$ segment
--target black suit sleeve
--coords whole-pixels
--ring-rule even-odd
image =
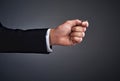
[[[3,26],[2,25],[1,23],[0,25],[0,53],[48,53],[46,47],[46,37],[45,39],[47,29],[32,29],[26,30],[14,29],[10,29]]]

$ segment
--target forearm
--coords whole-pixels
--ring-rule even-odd
[[[45,42],[46,38],[45,37],[47,29],[37,29],[27,30],[13,29],[9,29],[5,27],[1,26],[3,27],[0,27],[0,39],[1,37],[0,42],[0,52],[6,52],[4,53],[10,52],[8,53],[12,52],[13,54],[13,52],[18,53],[48,53],[46,47],[46,40]]]

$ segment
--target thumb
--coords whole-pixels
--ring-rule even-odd
[[[82,23],[82,21],[78,19],[74,19],[76,20],[69,20],[65,22],[70,25],[72,27],[79,25],[83,24]]]

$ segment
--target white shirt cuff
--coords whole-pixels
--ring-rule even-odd
[[[50,30],[52,29],[48,29],[46,35],[46,39],[47,51],[49,52],[53,52],[53,51],[50,47],[50,40],[49,35],[50,37]]]

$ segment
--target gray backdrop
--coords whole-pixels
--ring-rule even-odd
[[[90,25],[86,33],[86,36],[81,44],[74,46],[67,47],[59,46],[53,46],[53,53],[49,54],[50,55],[44,54],[34,54],[12,53],[0,53],[0,81],[109,81],[116,81],[120,80],[119,76],[120,72],[120,55],[119,30],[120,30],[119,23],[120,16],[119,9],[120,11],[119,4],[116,0],[110,1],[112,0],[56,0],[0,0],[0,22],[9,28],[27,29],[42,28],[52,28],[57,26],[67,20],[73,19],[77,19],[88,20],[90,24]]]

